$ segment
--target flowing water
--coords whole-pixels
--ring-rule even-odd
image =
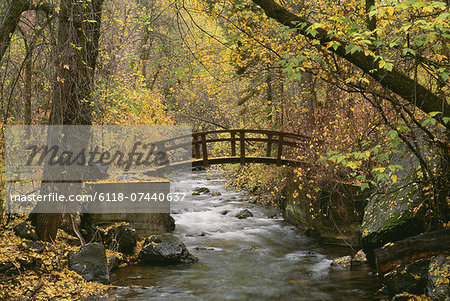
[[[218,174],[195,173],[193,178],[180,185],[191,184],[195,187],[207,187],[213,192],[221,192],[220,196],[203,195],[193,196],[192,200],[172,204],[172,215],[177,223],[174,234],[181,238],[191,252],[198,257],[199,261],[191,265],[168,266],[160,267],[132,265],[112,272],[112,283],[119,287],[111,292],[111,297],[122,300],[348,300],[377,300],[374,293],[378,286],[377,281],[369,275],[370,269],[366,266],[360,266],[358,270],[347,271],[330,268],[331,258],[349,254],[349,250],[321,246],[318,242],[301,234],[293,227],[285,223],[277,212],[259,205],[250,204],[243,193],[224,187],[225,180]],[[246,207],[255,215],[246,219],[236,219],[235,214]]]

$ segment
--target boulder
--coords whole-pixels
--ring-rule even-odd
[[[194,193],[197,192],[199,194],[203,194],[210,193],[210,189],[206,187],[198,187],[194,189]]]
[[[45,244],[40,242],[30,241],[25,241],[26,246],[30,249],[37,253],[41,253],[43,252],[45,248]]]
[[[90,243],[83,246],[77,251],[71,251],[69,254],[69,269],[74,271],[81,275],[85,280],[107,284],[109,283],[110,279],[107,263],[107,260],[104,246],[99,243]]]
[[[120,225],[120,226],[112,228],[107,232],[105,242],[106,240],[106,244],[110,250],[116,250],[123,253],[128,254],[133,254],[137,243],[137,237],[135,229],[130,225]]]
[[[255,204],[260,200],[259,196],[253,196],[248,199],[249,203],[254,204]]]
[[[385,191],[374,196],[369,201],[365,211],[361,228],[362,236],[362,242],[365,249],[374,249],[382,246],[389,242],[397,241],[407,237],[416,235],[424,230],[424,225],[420,217],[423,212],[420,208],[424,202],[422,194],[416,185],[408,182],[408,178],[401,178],[398,182]]]
[[[112,255],[107,257],[107,261],[108,271],[111,271],[119,267],[121,263],[121,262],[120,258],[114,255]]]
[[[38,239],[38,237],[34,229],[29,225],[25,222],[23,222],[14,227],[14,231],[16,235],[22,238],[28,239],[33,241],[37,241]]]
[[[185,263],[192,263],[198,260],[196,257],[189,252],[183,242],[177,237],[171,234],[165,233],[167,234],[153,235],[147,238],[146,239],[142,249],[139,254],[139,261],[144,264],[161,265],[165,265]]]
[[[428,272],[427,291],[427,295],[432,298],[433,301],[441,301],[450,299],[450,256],[440,255],[432,258],[430,261]]]
[[[362,241],[364,248],[368,250],[381,247],[387,243],[397,241],[407,237],[416,235],[424,231],[428,222],[426,215],[426,208],[430,200],[430,196],[426,196],[417,183],[417,168],[421,166],[415,155],[411,153],[405,144],[401,144],[396,153],[389,159],[389,166],[398,166],[394,171],[387,168],[383,171],[389,179],[382,179],[378,184],[377,192],[370,198],[366,208],[361,227]],[[438,167],[441,163],[438,156],[436,156],[436,152],[424,136],[422,130],[414,129],[417,139],[416,143],[423,148],[423,158],[431,168]],[[398,181],[392,181],[391,178],[398,179]]]
[[[266,218],[273,219],[278,218],[280,214],[280,211],[278,209],[274,208],[266,208],[263,213]]]
[[[220,196],[223,194],[219,193],[221,192],[215,191],[210,194],[213,196]]]
[[[350,245],[354,248],[361,248],[361,242],[360,235],[361,220],[364,213],[364,209],[367,203],[366,199],[369,195],[367,190],[362,192],[359,187],[349,184],[344,184],[334,179],[323,179],[314,183],[315,187],[321,190],[316,194],[307,196],[311,192],[307,189],[298,191],[298,184],[289,178],[287,192],[283,194],[286,198],[277,200],[283,210],[283,219],[288,223],[294,225],[307,235],[315,238],[326,244],[338,245],[347,247]],[[325,200],[334,200],[329,206],[324,203]],[[317,213],[322,213],[329,212],[326,214],[311,214],[311,210]],[[313,177],[309,180],[313,181]]]
[[[192,171],[204,171],[207,169],[205,167],[201,166],[195,166],[197,167],[192,167]]]
[[[252,212],[247,209],[245,209],[237,213],[235,217],[237,217],[239,219],[245,219],[249,217],[253,217],[253,216]]]
[[[413,294],[420,295],[424,293],[427,282],[427,278],[428,270],[429,260],[425,259],[426,260],[421,260],[408,264],[402,269],[394,270],[384,275],[382,280],[387,289],[387,292],[391,295],[395,295],[403,292],[407,292]]]
[[[191,232],[186,234],[187,237],[201,237],[207,235],[204,232],[200,231],[196,232]]]
[[[352,261],[352,257],[350,256],[342,256],[344,257],[335,258],[330,265],[337,268],[346,269],[350,270],[351,269]]]
[[[218,251],[222,250],[220,248],[210,247],[196,246],[191,249],[193,249],[199,251]]]

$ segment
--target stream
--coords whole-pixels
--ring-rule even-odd
[[[224,186],[226,181],[220,173],[195,172],[192,178],[178,184],[195,187],[208,187],[211,192],[221,192],[220,197],[204,194],[192,196],[192,200],[172,204],[171,211],[176,223],[175,234],[185,243],[190,252],[197,256],[199,261],[191,265],[167,266],[160,267],[132,265],[113,271],[111,276],[112,284],[118,287],[110,292],[110,297],[119,300],[345,300],[381,300],[374,295],[379,286],[375,278],[369,275],[370,267],[363,265],[352,271],[340,270],[329,266],[333,258],[350,254],[350,250],[322,245],[314,239],[304,236],[294,227],[284,222],[279,212],[275,209],[248,203],[246,194]],[[247,207],[255,216],[245,219],[236,219],[235,214]]]

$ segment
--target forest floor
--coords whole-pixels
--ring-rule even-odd
[[[68,239],[75,239],[60,229],[56,240],[52,243],[34,242],[21,238],[14,233],[14,227],[25,220],[22,218],[16,218],[1,228],[0,235],[0,300],[82,300],[94,296],[104,295],[110,286],[84,280],[80,275],[68,268],[68,253],[79,248],[68,244]]]

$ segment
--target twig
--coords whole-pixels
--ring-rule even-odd
[[[13,275],[15,276],[5,277],[7,278],[0,279],[0,283],[3,282],[10,281],[8,280],[13,280],[17,278],[17,275]]]
[[[43,280],[40,280],[40,281],[30,292],[23,296],[20,300],[23,301],[28,300],[34,296],[42,287],[44,284]]]
[[[85,245],[85,242],[83,238],[76,227],[73,219],[73,215],[71,214],[69,214],[72,226],[74,232],[77,236],[80,241],[82,247],[83,246]]]

